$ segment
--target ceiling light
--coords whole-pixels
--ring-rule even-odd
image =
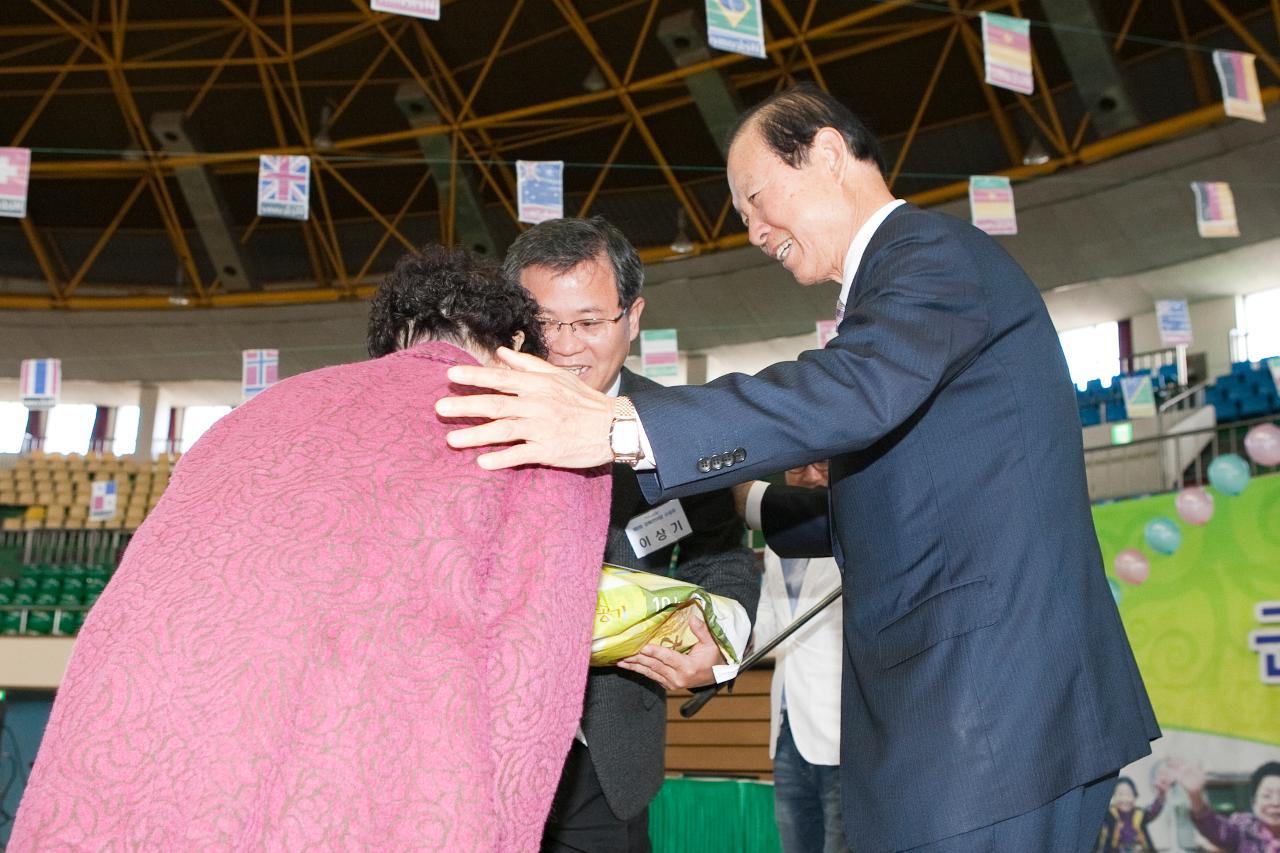
[[[688,223],[685,209],[681,208],[677,212],[677,229],[675,237],[669,247],[672,251],[678,254],[687,254],[693,252],[695,247],[688,234]]]
[[[1027,166],[1033,166],[1042,165],[1049,162],[1050,156],[1038,137],[1033,137],[1024,152],[1023,159],[1023,163]]]

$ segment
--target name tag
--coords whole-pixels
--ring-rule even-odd
[[[626,534],[636,555],[642,557],[671,545],[687,536],[692,532],[687,518],[680,501],[676,498],[630,520],[626,528]]]

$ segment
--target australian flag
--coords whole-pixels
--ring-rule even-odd
[[[528,161],[518,160],[517,164],[518,186],[518,221],[533,224],[563,217],[563,161]]]
[[[242,351],[242,389],[243,399],[247,401],[278,381],[278,349],[253,349]]]
[[[60,391],[60,359],[29,359],[21,361],[20,376],[20,394],[22,403],[30,409],[40,410],[53,408],[58,403]]]
[[[310,158],[302,155],[260,155],[260,161],[257,210],[259,216],[269,216],[299,220],[307,220],[309,215],[309,192]]]

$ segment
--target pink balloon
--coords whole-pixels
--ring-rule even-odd
[[[1139,549],[1126,549],[1119,552],[1114,559],[1113,566],[1116,575],[1120,580],[1133,585],[1138,585],[1142,583],[1148,578],[1150,571],[1150,565],[1146,556]]]
[[[1257,464],[1270,467],[1280,465],[1280,428],[1273,424],[1268,423],[1258,425],[1249,430],[1244,440],[1245,449],[1250,458]]]
[[[1182,490],[1176,497],[1175,505],[1178,516],[1187,524],[1199,526],[1207,523],[1212,517],[1214,513],[1214,502],[1212,497],[1205,489],[1198,487],[1190,487]]]

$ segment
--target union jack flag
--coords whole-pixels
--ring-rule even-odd
[[[270,216],[300,220],[307,220],[309,213],[309,187],[310,165],[309,157],[301,155],[260,155],[259,183],[257,213],[261,216]]]
[[[242,385],[243,399],[247,401],[278,381],[278,349],[253,349],[242,351]]]
[[[26,214],[31,151],[25,148],[8,148],[0,147],[0,216],[23,218]]]
[[[544,221],[563,217],[563,161],[529,161],[517,160],[518,186],[518,218],[520,222],[535,224]]]
[[[60,359],[28,359],[21,362],[20,375],[20,395],[23,404],[29,408],[38,410],[51,408],[58,404],[60,389]]]

